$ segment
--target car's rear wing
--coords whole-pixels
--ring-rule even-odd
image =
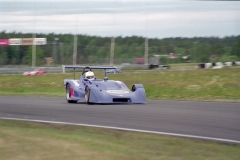
[[[108,66],[65,66],[65,68],[81,69],[87,68],[96,69],[115,69],[118,67]]]
[[[63,68],[70,69],[74,69],[74,81],[75,79],[75,70],[78,69],[83,69],[83,71],[86,69],[100,69],[104,70],[105,76],[106,78],[106,70],[109,69],[115,69],[115,71],[117,67],[111,66],[72,66],[68,65],[70,66],[63,66]]]

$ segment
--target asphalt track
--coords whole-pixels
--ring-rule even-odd
[[[0,119],[32,120],[56,123],[61,123],[100,127],[147,132],[152,133],[172,135],[179,136],[214,140],[233,143],[240,143],[240,103],[216,102],[169,101],[147,100],[147,104],[119,105],[86,105],[83,101],[76,104],[68,104],[65,100],[65,98],[27,97],[16,97],[0,96]]]

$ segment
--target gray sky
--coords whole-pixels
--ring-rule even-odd
[[[176,0],[0,0],[0,31],[5,30],[9,32],[14,31],[28,33],[34,32],[39,33],[74,33],[96,36],[140,36],[152,38],[181,37],[211,37],[209,36],[221,37],[235,35],[240,35],[240,1],[198,1]]]

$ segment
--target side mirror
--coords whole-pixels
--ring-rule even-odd
[[[104,81],[107,81],[108,79],[108,77],[106,77],[105,76]]]

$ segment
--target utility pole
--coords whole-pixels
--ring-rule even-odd
[[[33,13],[33,28],[32,39],[33,37],[32,42],[32,67],[36,67],[36,46],[35,42],[36,34],[36,22],[34,12]]]
[[[74,37],[74,43],[73,56],[73,65],[76,65],[77,55],[77,34],[75,34]]]
[[[54,38],[54,46],[53,50],[54,48],[53,53],[53,59],[55,64],[57,63],[57,59],[56,56],[57,58],[56,54],[56,50],[57,40],[58,42],[59,38]]]
[[[148,65],[148,37],[146,37],[145,40],[145,55],[144,53],[145,57],[145,65]]]
[[[115,38],[116,37],[112,36],[111,41],[111,47],[110,60],[110,65],[111,65],[115,64],[113,63],[114,55],[114,48],[115,42]]]
[[[73,54],[73,65],[76,65],[77,59],[77,45],[78,37],[77,38],[78,31],[78,15],[76,12],[75,17],[75,32],[74,39]],[[79,0],[76,0],[76,6],[78,1]]]
[[[193,42],[194,44],[194,52],[195,56],[194,54],[195,63],[197,63],[197,53],[196,46],[198,42]]]
[[[145,28],[146,35],[145,40],[145,47],[144,60],[144,64],[147,65],[148,65],[148,25],[149,17],[147,9],[148,9],[148,4],[146,4],[146,13]]]
[[[110,65],[113,66],[114,64],[114,54],[115,40],[114,34],[115,28],[115,22],[116,14],[113,14],[112,21],[112,34],[111,43],[110,58]]]
[[[61,41],[60,46],[60,61],[62,65],[64,64],[64,60],[63,49],[63,43]]]
[[[35,43],[36,33],[33,33],[33,37],[32,48],[32,67],[36,67],[36,44]]]

